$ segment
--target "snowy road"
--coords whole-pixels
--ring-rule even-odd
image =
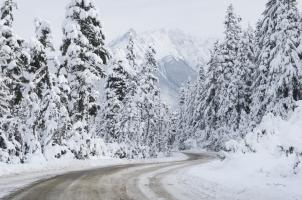
[[[174,173],[179,170],[199,164],[205,163],[212,159],[212,157],[206,154],[191,154],[187,153],[188,159],[184,161],[179,161],[167,163],[139,164],[125,165],[121,165],[87,171],[69,173],[36,183],[13,194],[8,197],[3,198],[3,200],[143,200],[156,200],[160,199],[167,200],[176,200],[177,198],[167,191],[162,183],[162,181],[165,177]],[[169,185],[169,188],[173,187],[173,185]]]

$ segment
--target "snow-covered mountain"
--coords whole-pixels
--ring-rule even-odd
[[[198,65],[205,65],[209,58],[210,49],[213,43],[214,39],[209,39],[205,40],[185,34],[179,30],[165,30],[163,29],[145,32],[138,34],[135,30],[131,29],[121,36],[109,43],[109,48],[116,59],[124,59],[126,55],[126,51],[125,50],[129,40],[130,35],[132,35],[135,45],[135,50],[137,54],[138,61],[141,61],[144,56],[145,49],[150,45],[156,50],[160,68],[159,71],[158,76],[162,93],[162,99],[173,107],[177,102],[179,87],[189,79],[189,78],[194,79],[197,77]]]

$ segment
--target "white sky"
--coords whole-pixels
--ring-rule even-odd
[[[146,30],[162,28],[177,28],[187,33],[201,37],[217,37],[221,36],[223,29],[223,22],[226,8],[231,1],[234,4],[235,10],[244,20],[245,25],[249,23],[254,25],[265,7],[266,0],[95,0],[100,12],[107,41],[125,32],[131,27],[140,32]],[[33,34],[33,20],[36,17],[50,21],[54,32],[54,37],[57,44],[61,41],[61,27],[65,12],[65,7],[70,0],[16,0],[19,8],[16,13],[16,17],[15,28],[18,34],[26,39],[30,38]],[[300,8],[302,3],[298,4]],[[302,2],[302,0],[297,1]]]

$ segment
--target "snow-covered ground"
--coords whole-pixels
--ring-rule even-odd
[[[187,169],[178,171],[177,173],[167,177],[163,180],[167,190],[174,193],[180,199],[207,199],[230,200],[302,200],[302,150],[301,146],[302,142],[302,102],[298,102],[298,107],[286,121],[282,119],[271,115],[267,115],[259,126],[252,132],[247,135],[243,141],[230,141],[227,145],[230,151],[229,153],[224,153],[225,160],[213,160],[212,162],[201,165],[191,167]]]
[[[302,192],[301,188],[302,182],[302,178],[301,174],[287,177],[277,176],[271,176],[257,169],[253,163],[260,161],[257,159],[253,159],[250,157],[242,157],[244,158],[232,159],[224,162],[218,161],[213,161],[207,164],[200,165],[181,170],[174,174],[165,178],[163,181],[167,191],[174,194],[178,199],[187,200],[197,199],[218,200],[298,200],[302,199]]]
[[[302,102],[298,102],[299,106],[291,116],[286,120],[271,115],[267,115],[259,126],[252,132],[247,135],[243,141],[230,141],[227,146],[231,152],[224,153],[225,160],[214,160],[200,164],[181,168],[173,167],[165,169],[155,172],[164,178],[160,180],[166,191],[179,199],[185,200],[200,199],[239,200],[302,200],[302,151],[301,147],[302,141]],[[34,162],[34,164],[14,165],[0,164],[0,197],[20,188],[39,180],[47,178],[60,174],[72,171],[84,170],[122,164],[167,162],[171,161],[182,160],[187,157],[182,154],[175,154],[169,158],[162,157],[157,159],[139,160],[125,160],[106,158],[85,161],[71,160],[60,160],[49,162]],[[145,174],[141,181],[142,190],[148,191],[144,188],[145,184],[144,180],[148,180],[155,173],[151,171],[150,174]],[[192,151],[196,154],[200,151]],[[166,171],[170,172],[165,175]]]
[[[119,159],[105,158],[90,160],[84,160],[84,161],[69,159],[71,160],[60,160],[48,162],[38,162],[27,164],[10,165],[6,164],[0,163],[0,198],[18,189],[23,188],[35,182],[52,177],[58,175],[74,171],[88,170],[90,169],[106,167],[125,164],[150,163],[168,162],[175,161],[184,160],[188,157],[183,154],[179,153],[173,153],[171,157],[160,157],[155,159],[135,160],[125,160]]]

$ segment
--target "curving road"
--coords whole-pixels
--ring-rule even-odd
[[[206,154],[188,154],[187,152],[188,159],[183,161],[164,163],[122,165],[85,171],[69,173],[38,182],[19,191],[7,197],[3,198],[3,200],[156,200],[160,199],[165,200],[175,200],[178,198],[167,192],[161,182],[164,177],[172,174],[176,171],[187,167],[208,162],[212,157]]]

